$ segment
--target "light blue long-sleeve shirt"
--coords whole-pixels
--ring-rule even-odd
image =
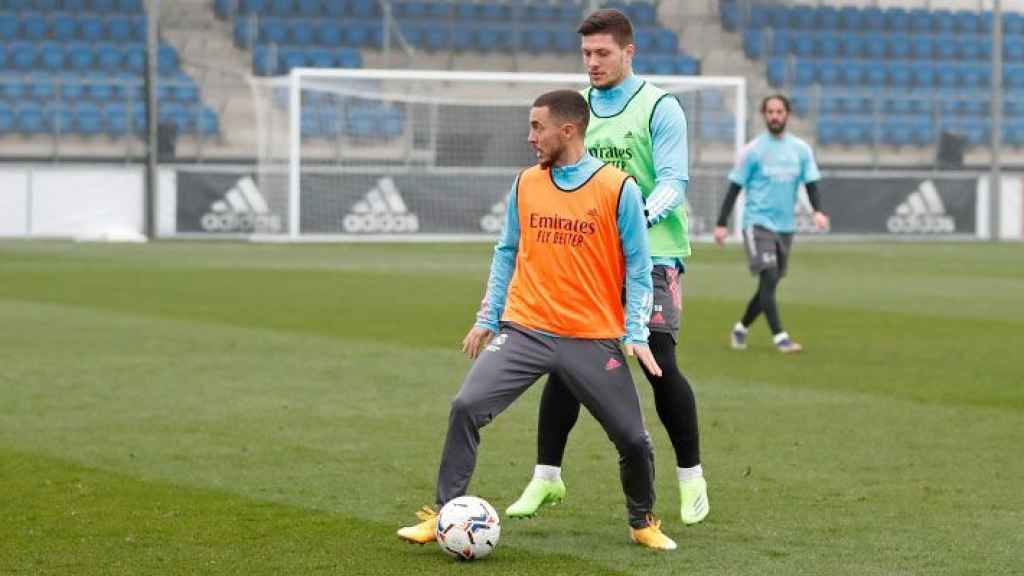
[[[688,159],[687,126],[685,114],[676,98],[662,98],[656,106],[651,121],[652,144],[656,186],[645,201],[649,226],[653,226],[673,210],[685,202],[688,179]],[[591,104],[595,112],[601,116],[610,116],[620,113],[644,84],[637,76],[630,75],[617,85],[606,89],[594,89],[591,93]],[[654,258],[654,264],[683,267],[683,259],[669,257]]]
[[[617,219],[619,235],[626,266],[626,327],[625,343],[646,344],[649,333],[646,325],[653,305],[652,263],[650,254],[641,192],[634,180],[630,179],[623,188],[619,203]],[[503,230],[496,244],[486,293],[477,316],[476,325],[497,333],[507,299],[508,286],[514,273],[519,244],[520,232],[516,194],[518,177],[507,198],[505,221]],[[552,168],[552,175],[556,186],[569,190],[582,186],[604,164],[585,152],[580,160],[570,165]]]

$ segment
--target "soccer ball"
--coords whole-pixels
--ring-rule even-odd
[[[485,557],[494,549],[498,542],[500,534],[500,526],[498,514],[490,504],[481,498],[470,496],[461,496],[450,501],[439,511],[436,533],[436,540],[443,551],[461,560],[471,560]]]

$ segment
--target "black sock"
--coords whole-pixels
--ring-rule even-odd
[[[655,359],[662,371],[662,377],[655,377],[645,370],[645,374],[652,385],[657,412],[672,442],[679,467],[689,468],[700,464],[699,445],[699,433],[695,397],[690,384],[677,366],[675,341],[670,334],[654,332],[649,336],[649,344]]]
[[[760,305],[763,310],[773,335],[779,334],[783,331],[776,302],[775,293],[780,279],[776,269],[761,270],[758,291]]]
[[[580,403],[556,374],[551,374],[545,386],[541,397],[538,420],[538,437],[537,464],[561,467],[562,462],[569,435],[578,418],[580,410]]]

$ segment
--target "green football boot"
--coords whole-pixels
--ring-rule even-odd
[[[519,499],[506,509],[506,515],[513,518],[527,518],[536,515],[540,507],[544,505],[554,505],[562,501],[566,495],[566,488],[564,482],[560,479],[553,481],[533,478],[523,492]]]

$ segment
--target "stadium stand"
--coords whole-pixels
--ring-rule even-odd
[[[6,0],[0,2],[0,134],[101,136],[117,139],[142,132],[145,127],[142,80],[146,65],[146,17],[141,0]],[[161,42],[158,57],[161,122],[172,123],[179,134],[216,135],[220,129],[217,114],[202,103],[196,82],[181,70],[178,54],[172,46]]]
[[[754,5],[743,11],[735,1],[720,2],[720,17],[724,28],[741,34],[746,57],[762,62],[770,86],[792,93],[797,114],[817,119],[816,134],[820,145],[886,145],[898,147],[933,146],[942,131],[964,134],[970,146],[985,146],[990,142],[991,12],[897,7],[854,7]],[[1017,93],[1024,84],[1024,15],[1011,13],[1004,15],[1004,108],[1003,143],[1024,147],[1024,102]]]

